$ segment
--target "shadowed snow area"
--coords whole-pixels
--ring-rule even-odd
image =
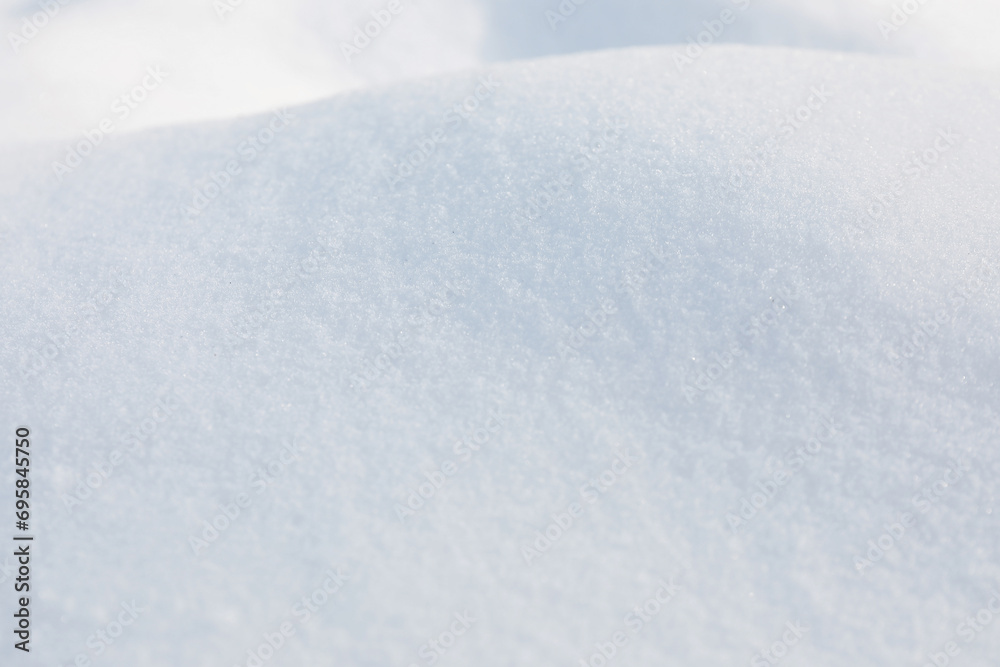
[[[990,603],[1000,582],[997,500],[1000,369],[997,224],[1000,211],[1000,82],[994,77],[895,59],[715,44],[689,63],[682,47],[640,48],[529,61],[341,96],[275,114],[112,137],[56,176],[65,145],[34,146],[4,158],[0,255],[3,424],[29,423],[35,431],[38,534],[37,648],[24,665],[68,665],[81,653],[104,665],[251,665],[320,665],[497,665],[573,665],[613,651],[608,665],[742,666],[767,654],[784,665],[919,665],[955,640],[968,667],[990,664],[1000,652],[996,619],[967,640],[955,627]],[[102,656],[86,640],[133,601],[144,610]]]

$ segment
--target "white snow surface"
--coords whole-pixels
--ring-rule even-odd
[[[0,0],[0,142],[77,138],[110,114],[120,131],[258,113],[276,106],[309,103],[341,92],[516,59],[630,46],[692,43],[727,8],[738,17],[713,37],[716,42],[808,48],[908,56],[934,63],[1000,69],[1000,4],[994,0],[433,0],[398,0],[399,13],[387,17],[387,0]],[[165,83],[121,119],[109,111],[114,102],[138,85],[151,65],[170,73]],[[344,53],[377,14],[387,25],[370,28],[375,35],[359,54]]]
[[[679,47],[651,47],[540,59],[343,95],[289,110],[293,118],[252,160],[239,147],[275,118],[272,114],[110,137],[60,182],[51,167],[66,151],[62,143],[25,147],[2,158],[0,424],[33,429],[35,650],[17,664],[65,666],[84,654],[96,665],[252,665],[249,655],[287,621],[295,632],[264,665],[429,665],[427,645],[467,612],[476,620],[435,662],[441,665],[580,665],[620,632],[628,638],[608,665],[747,665],[778,642],[795,639],[781,665],[923,665],[954,639],[965,667],[995,665],[1000,652],[1000,621],[964,640],[955,627],[989,603],[1000,583],[998,488],[1000,82],[995,76],[893,58],[717,44],[678,72]],[[100,656],[87,640],[134,600],[144,611]],[[322,586],[330,568],[350,578],[306,621],[292,609]],[[193,548],[204,527],[241,493],[250,503],[210,542]],[[625,619],[672,579],[679,591],[638,629]],[[467,119],[445,115],[491,76],[496,88]],[[389,176],[430,136],[435,150],[392,187]],[[429,476],[441,484],[413,515],[398,516]],[[898,532],[877,562],[857,565],[889,529]],[[231,161],[241,170],[219,191],[209,183]],[[550,527],[573,503],[583,508],[566,530]],[[796,127],[783,120],[811,100],[816,109]],[[217,195],[195,214],[198,191]],[[535,531],[558,535],[547,547]]]

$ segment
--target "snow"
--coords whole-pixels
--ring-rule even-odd
[[[391,15],[360,55],[345,56],[344,50],[377,14],[387,12],[388,0],[99,0],[0,0],[0,91],[0,142],[76,138],[108,114],[111,104],[137,86],[148,66],[159,66],[171,74],[168,83],[144,101],[118,127],[123,131],[264,112],[273,108],[316,101],[338,93],[517,59],[641,45],[688,44],[727,7],[739,16],[719,37],[720,42],[909,56],[938,64],[995,69],[1000,66],[1000,4],[992,0],[541,0],[399,0],[400,13]],[[50,19],[40,9],[49,6]]]
[[[998,202],[1000,87],[995,75],[913,60],[715,43],[688,64],[684,46],[637,48],[532,60],[359,91],[262,115],[111,136],[67,174],[52,171],[68,149],[64,140],[18,148],[2,157],[2,424],[33,428],[36,538],[35,650],[18,664],[65,666],[84,654],[96,665],[248,665],[267,638],[279,646],[263,665],[425,665],[431,639],[445,637],[440,665],[577,665],[624,638],[607,664],[760,665],[764,649],[781,665],[922,665],[955,640],[964,666],[993,664],[1000,650],[996,624],[959,625],[992,602],[1000,580],[996,502],[998,465]],[[134,621],[99,657],[91,636],[121,616]],[[883,556],[863,562],[883,535],[891,537]],[[392,183],[406,159],[413,172]]]

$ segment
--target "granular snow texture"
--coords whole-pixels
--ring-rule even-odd
[[[1,424],[33,429],[35,649],[17,664],[167,665],[595,665],[923,665],[955,640],[963,667],[995,665],[1000,651],[1000,622],[958,625],[1000,599],[998,495],[1000,79],[896,59],[716,45],[688,63],[683,48],[644,48],[512,63],[487,70],[346,95],[273,114],[110,138],[65,174],[52,171],[65,145],[24,146],[3,158],[0,204]],[[96,635],[123,630],[110,646]]]

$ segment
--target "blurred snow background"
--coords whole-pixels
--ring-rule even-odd
[[[626,46],[686,43],[726,6],[749,4],[739,21],[727,29],[720,41],[899,55],[970,67],[1000,67],[1000,3],[990,0],[926,0],[905,26],[885,39],[876,24],[902,3],[889,0],[752,0],[735,3],[713,0],[587,0],[553,30],[545,11],[557,11],[561,0],[399,0],[403,9],[363,53],[348,64],[340,45],[351,40],[355,29],[371,20],[371,12],[385,9],[389,0],[352,1],[276,0],[67,0],[49,20],[25,43],[12,47],[9,34],[20,34],[25,20],[37,15],[48,0],[4,0],[0,5],[0,30],[5,37],[0,55],[0,142],[77,136],[106,116],[113,101],[139,83],[147,66],[159,65],[170,73],[169,84],[156,91],[118,129],[123,130],[250,113],[320,99],[339,92],[499,61]]]

